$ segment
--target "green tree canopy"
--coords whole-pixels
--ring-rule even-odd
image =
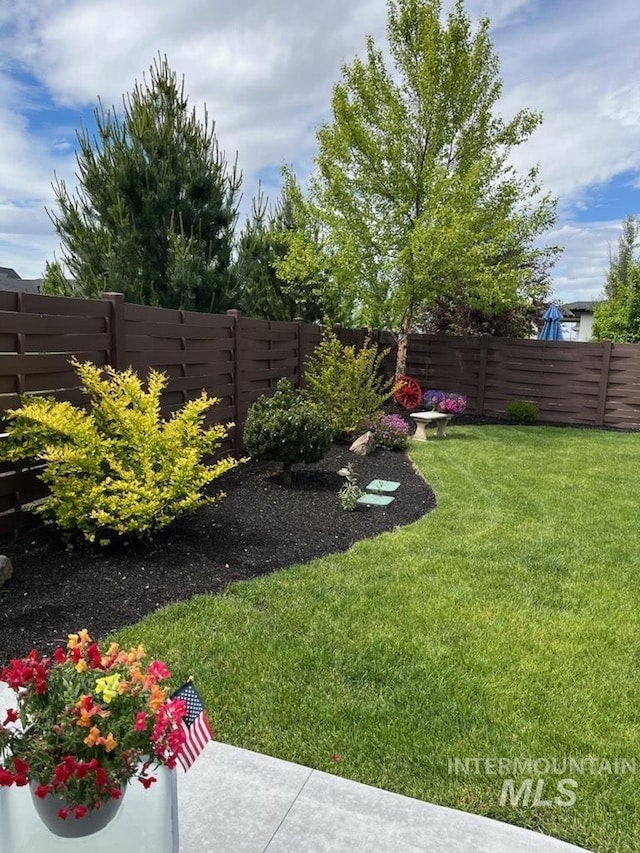
[[[92,136],[85,128],[78,132],[78,188],[72,195],[62,180],[53,183],[59,212],[49,214],[62,241],[62,263],[47,264],[43,293],[65,293],[93,297],[105,291],[121,291],[129,302],[202,311],[220,311],[232,306],[230,264],[241,176],[227,163],[217,144],[214,125],[205,114],[202,122],[197,119],[195,109],[189,109],[183,86],[164,58],[158,57],[151,67],[149,79],[135,85],[133,92],[123,97],[123,114],[99,105],[95,112],[96,132]]]
[[[627,216],[622,224],[622,234],[619,239],[617,253],[611,256],[605,291],[606,301],[596,306],[592,334],[593,340],[610,340],[616,342],[640,342],[640,259],[635,255],[640,243],[640,220],[634,216]]]
[[[388,52],[378,48],[369,36],[365,55],[344,66],[341,81],[333,88],[333,119],[318,131],[319,152],[306,203],[326,229],[323,250],[351,294],[358,322],[394,330],[398,340],[398,373],[404,373],[407,335],[412,330],[418,309],[465,289],[470,306],[494,314],[518,302],[531,277],[558,251],[555,247],[540,247],[536,240],[555,222],[555,200],[540,191],[535,167],[521,177],[509,163],[512,149],[527,140],[542,118],[526,109],[506,123],[495,111],[501,92],[499,65],[489,35],[489,20],[483,19],[475,32],[460,0],[443,24],[440,0],[388,0]],[[293,246],[284,264],[298,262]]]
[[[292,246],[296,246],[295,256],[306,260],[312,250],[316,259],[321,257],[316,247],[313,229],[303,213],[300,188],[291,172],[284,168],[281,197],[274,207],[269,207],[260,188],[253,202],[251,215],[247,220],[239,236],[234,267],[238,306],[248,316],[266,319],[289,321],[299,317],[308,322],[318,321],[328,314],[343,319],[343,315],[329,285],[325,271],[319,267],[312,270],[304,263],[302,276],[295,265],[282,266],[282,260],[289,253]]]
[[[274,260],[285,253],[285,246],[280,236],[280,230],[286,227],[286,210],[271,212],[261,188],[253,201],[251,214],[247,219],[239,235],[234,271],[237,283],[238,307],[250,317],[275,320],[292,320],[298,315],[296,302],[288,293],[287,283],[279,278],[274,267]]]

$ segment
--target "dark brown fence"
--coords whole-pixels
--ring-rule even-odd
[[[209,413],[209,420],[236,423],[224,451],[239,450],[242,426],[249,408],[259,396],[272,390],[283,375],[299,386],[305,360],[321,338],[321,328],[298,321],[289,323],[254,320],[232,311],[225,315],[213,315],[127,304],[120,294],[107,294],[99,300],[70,299],[23,293],[0,292],[0,419],[7,409],[16,408],[23,393],[37,393],[80,405],[84,402],[76,374],[69,364],[71,357],[101,365],[109,364],[120,370],[130,365],[143,377],[151,367],[163,372],[169,380],[161,402],[165,418],[204,390],[221,400]],[[0,468],[0,537],[14,532],[30,520],[23,507],[45,494],[37,475],[40,469],[3,464]]]
[[[162,403],[165,417],[204,390],[221,401],[210,413],[211,420],[235,422],[226,450],[239,450],[241,430],[248,409],[259,396],[272,390],[283,375],[299,386],[303,382],[305,360],[320,340],[321,328],[298,321],[290,323],[253,320],[230,310],[227,315],[212,315],[126,304],[120,294],[107,294],[100,300],[83,300],[0,291],[0,419],[6,410],[18,406],[21,393],[35,393],[83,404],[76,374],[68,363],[71,357],[121,369],[131,365],[144,377],[151,366],[169,376]],[[544,421],[640,430],[640,345],[530,341],[513,339],[411,335],[407,371],[425,388],[459,391],[467,396],[469,413],[502,416],[508,400],[525,399],[535,402]],[[0,536],[10,534],[24,525],[29,516],[22,508],[44,494],[35,469],[4,465],[0,467]],[[390,333],[373,331],[370,339],[392,349],[384,368],[393,374],[395,350]],[[368,333],[364,329],[338,331],[342,342],[358,345]]]
[[[406,373],[417,379],[424,388],[459,391],[467,396],[469,413],[497,417],[504,416],[506,404],[512,400],[529,400],[537,404],[541,421],[636,430],[640,429],[640,345],[628,344],[563,342],[479,337],[460,337],[411,335]]]

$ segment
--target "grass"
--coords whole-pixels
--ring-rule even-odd
[[[199,597],[164,609],[117,635],[121,641],[144,642],[154,655],[168,660],[178,682],[193,673],[220,740],[412,796],[525,826],[598,851],[637,851],[640,834],[636,772],[602,772],[528,773],[449,772],[454,758],[629,759],[631,769],[640,756],[639,615],[640,540],[637,489],[640,435],[543,427],[452,427],[447,441],[412,442],[409,455],[438,495],[438,509],[413,525],[358,544],[349,552],[230,587],[222,597]],[[499,803],[504,779],[513,778],[517,788],[530,776],[545,779],[542,799],[553,801],[560,778],[576,779],[574,806]]]

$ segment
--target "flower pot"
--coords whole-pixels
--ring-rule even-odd
[[[35,792],[38,783],[32,780],[30,787],[33,802],[38,815],[52,834],[65,838],[79,838],[91,835],[105,828],[116,815],[124,799],[125,787],[121,788],[122,794],[119,798],[106,801],[98,808],[94,808],[78,819],[72,811],[65,820],[58,815],[59,810],[68,804],[65,800],[49,793],[45,798],[36,797]]]

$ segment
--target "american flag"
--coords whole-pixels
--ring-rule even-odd
[[[174,692],[171,698],[181,699],[185,701],[187,710],[182,723],[186,738],[181,751],[177,758],[184,770],[188,770],[207,744],[213,737],[202,699],[192,682],[188,681]]]

